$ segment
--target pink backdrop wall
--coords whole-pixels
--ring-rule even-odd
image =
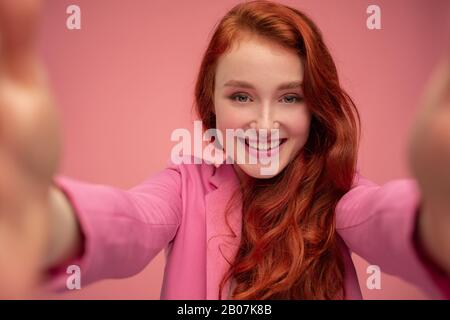
[[[170,154],[170,134],[175,128],[190,127],[194,116],[191,112],[194,83],[201,56],[215,24],[225,12],[240,1],[192,0],[188,1],[146,0],[49,0],[45,6],[40,42],[40,51],[49,71],[60,111],[63,128],[64,148],[61,172],[79,179],[126,188],[133,186],[163,167]],[[391,179],[409,176],[405,155],[406,137],[417,107],[417,102],[426,79],[449,39],[450,3],[446,0],[371,0],[293,0],[281,2],[305,11],[317,22],[335,58],[343,84],[355,101],[362,115],[363,135],[359,160],[363,174],[381,184]],[[128,279],[103,281],[56,298],[135,298],[158,299],[163,276],[164,258],[161,253],[141,274]],[[421,292],[396,278],[382,275],[382,290],[369,290],[365,288],[367,262],[354,256],[365,298],[373,299],[426,298]],[[72,3],[81,7],[82,30],[68,30],[66,26],[66,7]],[[382,30],[368,30],[366,26],[366,9],[372,3],[381,7]]]

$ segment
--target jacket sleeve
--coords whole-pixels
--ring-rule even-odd
[[[414,179],[401,179],[391,181],[381,186],[376,184],[361,176],[359,172],[355,175],[355,179],[352,189],[343,196],[336,207],[336,227],[339,234],[351,250],[366,260],[371,264],[379,266],[381,271],[401,278],[419,287],[432,298],[441,299],[445,297],[442,285],[437,284],[436,270],[430,267],[417,245],[417,219],[420,212],[420,204],[421,196],[418,184]],[[450,283],[448,276],[444,281]]]
[[[169,162],[167,167],[140,184],[128,190],[124,190],[110,186],[82,182],[63,176],[57,176],[53,182],[63,191],[72,205],[79,223],[83,239],[83,253],[73,261],[49,270],[47,279],[43,285],[43,290],[56,291],[61,291],[65,290],[67,277],[66,268],[70,265],[77,265],[80,269],[82,286],[101,279],[110,278],[121,278],[131,276],[139,272],[174,238],[181,220],[181,179],[179,167]]]

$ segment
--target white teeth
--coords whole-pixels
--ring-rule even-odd
[[[272,141],[271,142],[271,148],[275,148],[279,146],[281,142],[281,140],[274,140]]]
[[[276,148],[280,145],[281,141],[282,140],[272,140],[270,144],[262,142],[259,142],[259,144],[256,142],[247,140],[248,145],[252,148],[255,149],[257,149],[261,151],[267,151],[267,150]]]

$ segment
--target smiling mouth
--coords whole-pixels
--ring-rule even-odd
[[[278,148],[285,143],[288,139],[284,138],[276,140],[264,142],[259,142],[258,144],[257,140],[249,140],[249,138],[245,138],[245,144],[246,145],[250,148],[257,151],[268,151],[273,150]],[[244,139],[240,139],[243,140],[244,140]]]

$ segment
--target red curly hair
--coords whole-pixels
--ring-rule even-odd
[[[351,187],[356,168],[357,153],[360,136],[360,117],[354,103],[340,85],[335,64],[322,38],[321,32],[308,16],[294,8],[268,1],[252,1],[237,5],[226,14],[217,26],[202,61],[195,89],[195,104],[196,110],[206,129],[215,128],[216,123],[213,100],[215,74],[218,58],[229,50],[245,31],[262,36],[297,52],[304,66],[303,87],[305,102],[312,114],[309,137],[304,147],[290,163],[277,175],[269,179],[256,179],[249,177],[243,181],[239,191],[242,201],[242,232],[240,246],[235,258],[220,284],[219,295],[221,299],[224,285],[232,277],[237,283],[230,297],[234,299],[341,299],[345,297],[344,286],[344,267],[335,225],[335,208],[339,200]]]

